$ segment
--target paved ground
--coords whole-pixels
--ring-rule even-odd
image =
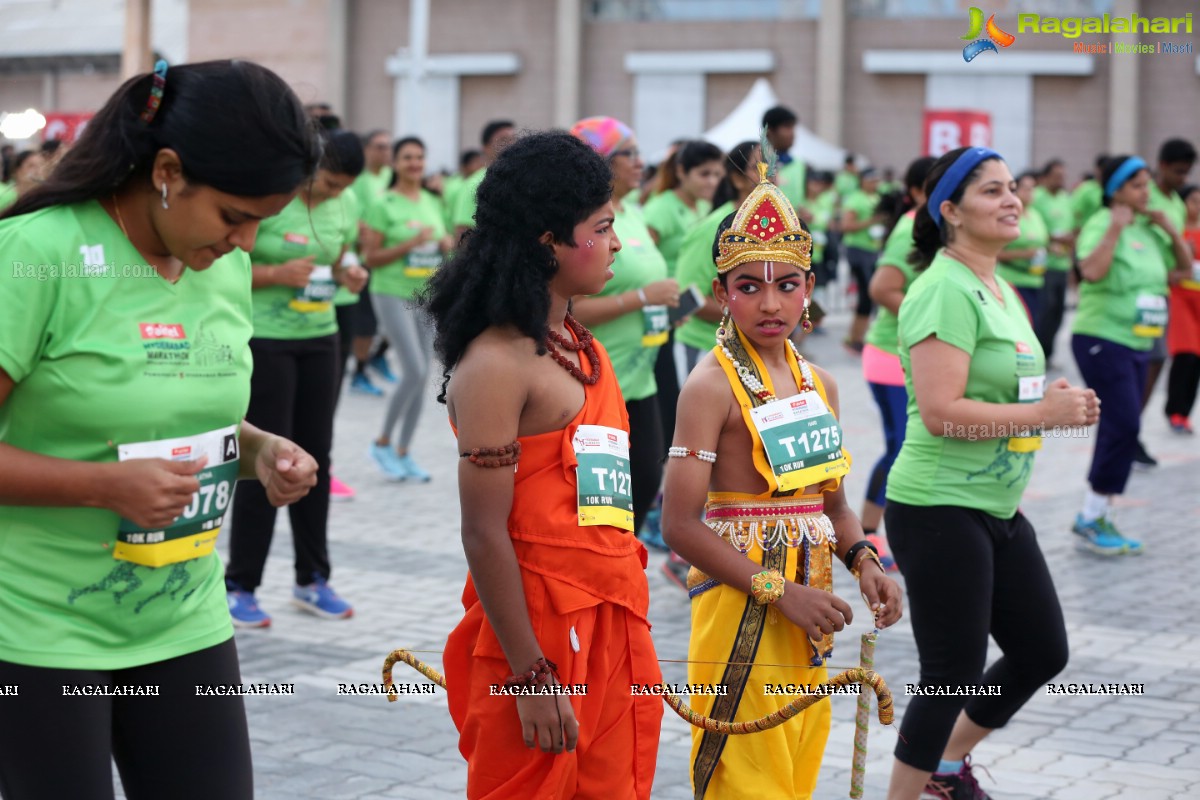
[[[276,618],[273,628],[238,634],[244,680],[297,683],[294,698],[247,697],[258,793],[261,800],[437,800],[463,796],[466,775],[442,691],[389,704],[381,697],[337,696],[337,683],[378,682],[382,657],[396,646],[428,651],[423,657],[436,665],[447,634],[461,615],[459,596],[466,568],[459,540],[454,447],[443,409],[430,396],[414,454],[435,476],[427,486],[385,483],[365,454],[382,416],[384,400],[347,394],[338,412],[334,471],[360,492],[356,501],[333,506],[331,524],[333,583],[358,609],[353,620],[329,622],[305,615],[289,606],[291,549],[286,517],[282,515],[259,601]],[[1147,541],[1147,553],[1139,559],[1106,560],[1075,552],[1068,528],[1082,494],[1092,440],[1050,440],[1040,455],[1023,507],[1037,529],[1056,581],[1070,630],[1071,659],[1062,681],[1146,683],[1146,696],[1114,699],[1036,696],[1011,724],[976,750],[975,762],[988,768],[995,781],[981,780],[997,800],[1133,798],[1137,800],[1200,798],[1200,629],[1195,625],[1193,544],[1200,512],[1198,441],[1173,436],[1164,425],[1161,387],[1146,418],[1145,440],[1162,465],[1152,473],[1135,474],[1119,514],[1122,527]],[[883,446],[875,407],[865,387],[858,362],[839,347],[847,319],[844,312],[833,313],[825,336],[811,338],[805,352],[813,361],[831,370],[839,382],[846,437],[858,465],[846,483],[854,505],[861,503],[866,471]],[[649,572],[654,635],[660,658],[685,659],[689,626],[687,598],[659,572],[663,556],[654,554]],[[816,798],[847,797],[855,705],[848,699],[835,697],[833,726]],[[664,720],[654,797],[688,798],[688,727],[669,711]],[[908,619],[881,636],[875,664],[897,692],[897,720],[907,704],[902,687],[919,676]],[[884,798],[896,733],[875,723],[870,733],[867,798]],[[855,664],[861,621],[841,637],[835,664]],[[849,576],[839,569],[835,590],[852,598]],[[683,664],[663,664],[668,680],[683,680]],[[417,684],[424,680],[401,664],[396,677]],[[1066,348],[1058,357],[1068,377],[1077,378]]]

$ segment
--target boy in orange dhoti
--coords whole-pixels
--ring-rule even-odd
[[[842,448],[836,385],[830,375],[804,361],[788,336],[806,316],[814,281],[810,269],[811,238],[784,195],[767,178],[767,164],[759,164],[761,182],[736,213],[720,225],[715,251],[714,297],[727,308],[715,348],[691,374],[680,395],[677,425],[664,490],[663,533],[669,546],[694,565],[687,583],[692,600],[689,683],[724,684],[727,695],[695,697],[694,710],[724,721],[748,721],[776,711],[795,698],[771,693],[767,687],[824,684],[834,634],[853,618],[849,605],[832,594],[832,565],[835,558],[851,568],[881,628],[896,622],[901,612],[900,588],[886,576],[845,498],[840,478],[849,471],[850,458]],[[780,727],[743,737],[693,730],[692,779],[695,798],[811,798],[830,726],[830,705],[822,701]]]
[[[478,189],[477,228],[467,234],[454,259],[434,276],[426,304],[437,325],[436,346],[449,374],[445,397],[462,454],[459,475],[463,543],[471,573],[462,596],[466,615],[450,636],[443,655],[449,703],[468,765],[468,798],[649,798],[663,705],[657,696],[632,696],[631,685],[662,681],[647,623],[646,551],[632,533],[632,499],[629,488],[628,421],[620,391],[604,349],[567,311],[571,296],[597,293],[612,274],[608,268],[621,244],[613,233],[609,167],[586,144],[565,133],[538,133],[520,139],[503,151]]]

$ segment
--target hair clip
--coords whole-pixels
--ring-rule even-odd
[[[146,106],[140,115],[141,121],[146,124],[151,124],[161,104],[164,90],[168,65],[165,60],[159,59],[155,65],[152,77],[152,84]]]

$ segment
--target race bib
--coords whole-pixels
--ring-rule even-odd
[[[823,246],[827,244],[827,236],[825,232],[820,230],[815,230],[811,232],[812,241],[815,246]]]
[[[404,269],[404,277],[415,278],[427,278],[432,275],[441,262],[441,255],[438,241],[430,241],[410,251],[407,257]]]
[[[294,297],[289,303],[290,308],[301,313],[314,313],[328,310],[338,287],[334,279],[332,267],[319,265],[314,267],[310,275],[310,281],[305,287],[297,289]]]
[[[122,445],[118,449],[119,461],[147,458],[159,458],[177,461],[192,461],[207,455],[208,462],[204,470],[196,475],[200,483],[199,490],[177,520],[165,529],[149,530],[123,518],[119,523],[117,541],[113,550],[113,558],[145,566],[157,567],[198,558],[212,553],[232,496],[238,473],[239,448],[236,425],[195,436]]]
[[[623,430],[597,425],[579,425],[573,438],[573,446],[577,460],[578,520],[580,526],[608,525],[633,532],[634,524],[628,434]]]
[[[1140,294],[1136,300],[1136,314],[1133,332],[1135,336],[1149,338],[1159,337],[1163,335],[1167,323],[1168,313],[1166,296],[1147,294]]]
[[[1043,275],[1046,271],[1047,252],[1046,248],[1038,248],[1030,262],[1030,267],[1029,271],[1031,275]]]
[[[1200,260],[1193,260],[1190,280],[1185,279],[1180,284],[1185,288],[1195,290],[1200,290]]]
[[[751,418],[760,437],[780,491],[790,491],[847,474],[850,467],[842,449],[842,431],[839,423],[816,391],[808,390],[796,395],[768,403],[751,410]]]
[[[1045,373],[1033,374],[1039,372],[1037,358],[1030,345],[1023,342],[1016,342],[1016,373],[1018,384],[1018,403],[1032,403],[1041,400],[1044,395],[1045,383]],[[1042,448],[1042,435],[1021,437],[1012,437],[1008,439],[1007,449],[1012,452],[1032,452]]]
[[[664,305],[649,305],[642,308],[643,313],[644,329],[642,340],[643,347],[651,347],[660,346],[668,342],[670,324],[668,307]]]
[[[867,230],[867,232],[871,238],[877,242],[881,242],[886,232],[886,227],[881,224],[873,224]]]

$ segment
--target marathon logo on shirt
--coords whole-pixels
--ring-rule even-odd
[[[295,233],[285,233],[283,238],[286,243],[300,245],[307,245],[309,242],[309,238],[303,234]]]
[[[186,339],[186,335],[182,324],[146,323],[148,322],[139,323],[139,328],[142,339],[158,339],[181,340]]]

